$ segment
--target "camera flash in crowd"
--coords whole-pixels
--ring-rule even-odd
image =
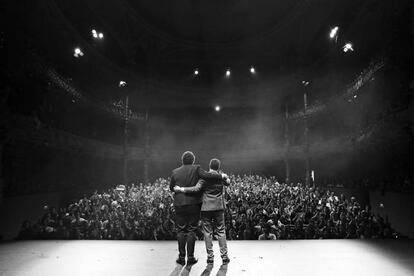
[[[221,107],[218,105],[215,106],[215,111],[218,112],[221,110]]]
[[[199,74],[199,70],[197,69],[195,69],[194,74],[194,75],[198,75]]]
[[[253,74],[255,74],[255,72],[256,72],[254,67],[253,66],[250,68],[250,72]]]
[[[125,81],[121,80],[119,83],[119,87],[125,87],[127,83]]]
[[[226,77],[230,77],[231,73],[230,69],[227,69],[226,72]]]

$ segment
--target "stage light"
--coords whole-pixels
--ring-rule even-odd
[[[302,83],[304,86],[308,86],[310,83],[311,82],[307,81],[303,80]]]
[[[226,77],[230,77],[231,73],[230,69],[227,69],[226,72]]]
[[[253,66],[250,68],[250,72],[253,74],[255,74],[255,72],[256,72],[254,67]]]
[[[337,33],[339,29],[339,28],[338,26],[334,26],[336,27],[332,28],[329,35],[332,40],[334,38],[337,37]]]
[[[119,83],[119,87],[125,87],[127,83],[126,82],[121,80]]]
[[[74,57],[78,58],[79,57],[84,55],[80,48],[78,47],[74,49]]]
[[[215,106],[215,111],[218,112],[221,110],[221,107],[218,105]]]
[[[343,51],[346,52],[350,51],[354,51],[353,46],[351,43],[346,43],[343,47]]]
[[[103,39],[104,36],[102,32],[98,33],[95,29],[92,29],[92,32],[91,30],[93,38],[98,39]]]
[[[198,69],[195,69],[194,74],[194,75],[198,75],[199,73]]]
[[[92,29],[92,35],[94,38],[98,38],[98,35],[96,30],[94,29]]]

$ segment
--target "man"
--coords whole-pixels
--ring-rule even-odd
[[[174,193],[174,205],[176,216],[176,222],[177,236],[179,252],[179,256],[176,262],[181,265],[185,265],[186,249],[187,245],[187,264],[190,265],[195,264],[198,260],[194,256],[194,251],[196,236],[195,230],[197,230],[200,213],[201,204],[202,200],[201,193],[194,193],[190,194],[182,193]],[[213,173],[209,173],[201,169],[199,165],[194,165],[195,157],[193,153],[187,150],[182,156],[182,166],[173,170],[170,185],[170,190],[174,192],[174,186],[189,187],[195,186],[199,179],[209,180],[218,182],[228,177],[226,174]]]
[[[268,224],[266,224],[263,229],[263,233],[259,236],[258,240],[276,240],[276,235],[270,232],[271,230],[271,226]]]
[[[230,261],[227,254],[227,249],[225,225],[224,210],[225,210],[224,191],[224,185],[228,186],[230,182],[228,178],[226,181],[217,178],[211,179],[206,181],[202,180],[199,181],[195,187],[182,187],[178,186],[174,187],[174,192],[186,194],[192,194],[197,193],[202,190],[203,192],[203,197],[201,211],[202,226],[205,242],[207,254],[207,263],[211,265],[214,261],[213,240],[213,233],[215,232],[219,244],[221,257],[224,264],[228,264]],[[216,175],[221,175],[218,171],[220,167],[220,161],[217,159],[212,159],[209,164],[210,170],[209,172]]]

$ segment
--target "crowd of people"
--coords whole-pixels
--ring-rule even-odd
[[[225,214],[227,240],[287,239],[341,239],[395,238],[397,235],[386,219],[372,212],[368,206],[361,206],[354,197],[347,198],[343,195],[337,195],[325,188],[308,187],[304,185],[279,183],[273,176],[269,178],[256,175],[230,175],[231,184],[226,189],[226,209]],[[33,225],[28,221],[23,222],[17,239],[129,239],[152,240],[172,240],[176,239],[174,212],[172,194],[169,188],[169,179],[160,178],[147,185],[140,184],[120,185],[101,193],[96,192],[89,196],[85,196],[64,207],[56,208],[45,206],[44,215]],[[200,231],[199,238],[203,237]]]
[[[345,179],[339,180],[330,180],[328,181],[326,180],[323,181],[318,185],[327,188],[334,188],[332,187],[341,188],[361,189],[374,190],[384,191],[407,192],[414,192],[414,182],[411,181],[409,177],[405,176],[400,176],[393,179],[386,180],[380,179],[366,179],[350,180],[352,179],[344,180]]]

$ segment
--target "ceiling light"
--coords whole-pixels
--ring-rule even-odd
[[[78,58],[79,57],[84,55],[80,48],[78,47],[74,49],[74,57]]]
[[[329,35],[331,39],[335,38],[337,35],[337,31],[338,33],[339,28],[338,26],[334,26],[336,27],[332,28]]]
[[[343,47],[343,51],[346,52],[350,51],[354,51],[353,46],[351,43],[346,43]]]

